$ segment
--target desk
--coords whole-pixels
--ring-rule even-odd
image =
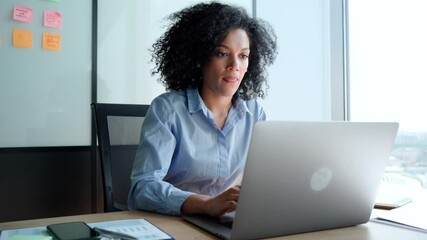
[[[198,228],[187,222],[180,217],[163,215],[159,214],[140,211],[124,211],[120,212],[103,213],[62,217],[39,219],[0,223],[0,230],[45,226],[49,224],[56,223],[74,221],[96,222],[117,220],[126,219],[133,219],[144,218],[146,219],[178,240],[203,239],[217,239],[212,235]],[[413,240],[427,240],[427,234],[420,232],[386,225],[372,222],[351,227],[301,234],[279,237],[272,239],[299,240],[320,240],[324,239],[333,240],[385,240],[383,239],[392,240],[410,239]]]

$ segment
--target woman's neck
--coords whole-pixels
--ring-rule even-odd
[[[203,100],[207,108],[210,110],[214,117],[216,124],[221,130],[224,126],[228,115],[228,113],[232,105],[232,97],[216,97],[205,94],[206,95],[200,95]]]

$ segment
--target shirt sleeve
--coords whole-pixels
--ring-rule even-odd
[[[169,183],[163,180],[166,175],[171,164],[176,145],[176,140],[167,122],[168,116],[165,115],[169,112],[168,105],[165,101],[155,100],[152,103],[142,126],[140,142],[136,155],[131,176],[131,186],[128,201],[128,205],[130,209],[138,209],[157,212],[166,214],[179,215],[181,214],[180,210],[183,203],[192,193],[180,190]]]

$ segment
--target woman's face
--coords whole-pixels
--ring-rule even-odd
[[[203,74],[202,95],[207,95],[219,97],[232,97],[238,89],[241,82],[247,70],[249,62],[250,46],[250,41],[246,32],[241,29],[235,29],[230,31],[224,40],[215,50],[212,59],[203,69]]]

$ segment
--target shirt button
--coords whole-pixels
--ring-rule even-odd
[[[218,182],[218,178],[215,178],[213,179],[211,184],[214,185]]]

